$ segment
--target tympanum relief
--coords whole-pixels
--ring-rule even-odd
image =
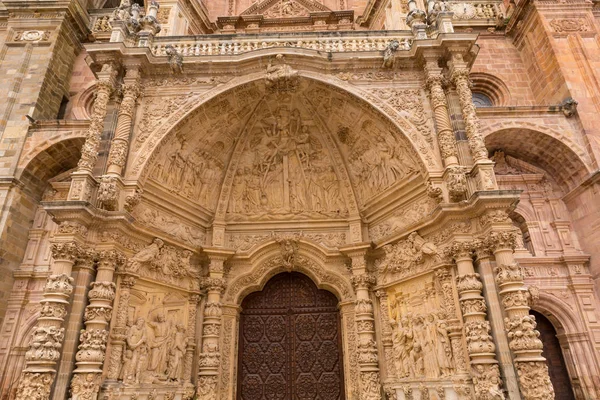
[[[235,166],[236,170],[229,202],[228,215],[231,220],[250,219],[281,219],[293,216],[299,218],[338,218],[348,216],[348,211],[342,195],[338,177],[327,147],[322,141],[320,130],[314,119],[301,103],[291,97],[284,95],[265,102],[262,111],[257,113],[248,134],[244,151]]]

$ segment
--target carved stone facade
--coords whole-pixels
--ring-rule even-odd
[[[1,81],[0,130],[0,320],[0,400],[260,400],[264,399],[429,400],[535,400],[600,398],[600,269],[599,140],[598,5],[587,1],[549,2],[354,0],[246,0],[58,1],[35,2],[6,0],[0,13]],[[548,318],[557,335],[549,353],[532,311]],[[565,364],[558,382],[554,373],[557,350]]]

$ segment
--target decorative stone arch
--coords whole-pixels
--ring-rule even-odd
[[[275,239],[271,239],[258,247],[244,260],[235,260],[232,262],[248,265],[252,268],[248,272],[234,278],[228,285],[224,294],[224,302],[239,306],[245,296],[253,292],[262,290],[266,284],[271,278],[280,273],[290,271],[284,267],[279,244]],[[327,290],[333,293],[341,303],[354,300],[354,294],[350,280],[350,275],[346,276],[327,264],[335,263],[335,260],[327,260],[336,254],[326,252],[317,245],[306,239],[297,240],[298,249],[294,257],[294,263],[291,270],[305,274],[321,289]],[[338,262],[342,260],[340,254]]]
[[[560,299],[543,292],[541,292],[538,299],[532,307],[533,310],[539,312],[547,317],[552,322],[558,333],[580,333],[585,331],[584,326],[582,321],[580,320],[567,303]]]
[[[492,124],[482,127],[482,133],[485,138],[486,146],[491,153],[497,150],[503,150],[508,154],[538,166],[546,171],[567,191],[573,188],[587,176],[592,170],[592,162],[589,156],[581,146],[566,136],[552,129],[535,124],[511,121]],[[528,146],[521,146],[520,143],[528,143]]]
[[[238,344],[241,305],[243,300],[248,294],[263,290],[270,279],[281,273],[292,271],[302,273],[312,280],[319,289],[327,290],[337,297],[339,304],[342,341],[344,346],[343,354],[344,376],[347,399],[358,399],[359,392],[357,383],[359,382],[357,356],[357,336],[354,311],[355,296],[352,287],[349,274],[344,274],[344,256],[338,252],[329,252],[311,241],[302,238],[297,240],[293,239],[297,245],[292,269],[286,269],[283,265],[280,243],[275,239],[270,239],[256,247],[252,252],[244,256],[237,256],[232,259],[232,263],[241,269],[246,266],[249,271],[233,278],[227,286],[223,295],[223,332],[221,340],[221,365],[220,398],[234,398],[237,376],[238,354],[234,349]]]
[[[226,83],[215,87],[201,94],[190,96],[189,100],[185,103],[163,123],[151,132],[137,152],[130,158],[125,179],[132,180],[139,180],[143,186],[149,172],[147,167],[156,156],[157,150],[161,144],[172,132],[176,132],[178,126],[185,123],[186,119],[197,109],[229,91],[250,83],[262,80],[266,77],[264,72],[258,72],[235,78]],[[425,171],[441,169],[441,161],[439,155],[435,154],[432,148],[425,143],[415,126],[397,111],[380,99],[361,90],[340,79],[301,69],[297,74],[302,78],[313,80],[331,87],[343,93],[348,94],[369,107],[384,118],[403,134],[411,145],[422,170]],[[271,52],[260,55],[264,59],[279,53],[286,54],[280,51]],[[260,64],[260,58],[253,61]]]

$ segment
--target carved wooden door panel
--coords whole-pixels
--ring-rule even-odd
[[[344,400],[340,327],[336,296],[324,290],[319,290],[309,278],[299,273],[285,273],[276,276],[269,281],[263,291],[250,294],[243,302],[240,323],[238,381],[237,400]]]

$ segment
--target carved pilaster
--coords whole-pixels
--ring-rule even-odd
[[[82,149],[82,154],[78,164],[78,171],[86,171],[91,173],[97,161],[100,139],[104,126],[104,121],[106,117],[108,104],[115,87],[115,82],[117,71],[113,65],[108,63],[103,65],[101,72],[99,72],[96,87],[95,99],[91,115],[89,128],[86,134],[86,139]]]
[[[124,274],[119,275],[119,300],[116,309],[115,321],[110,335],[111,343],[110,341],[111,348],[110,352],[108,372],[107,376],[109,380],[116,381],[119,377],[121,370],[121,366],[124,346],[127,333],[127,312],[129,307],[130,293],[131,288],[136,284],[136,278],[134,275]]]
[[[351,271],[353,275],[351,279],[356,294],[355,309],[355,319],[358,335],[358,361],[360,373],[361,395],[362,400],[380,400],[382,395],[382,390],[377,347],[375,333],[374,320],[373,303],[370,297],[370,291],[376,282],[375,278],[368,272],[366,261],[366,254],[371,245],[358,245],[341,250],[352,259]]]
[[[222,316],[222,310],[221,297],[226,287],[226,281],[224,278],[224,262],[235,253],[233,251],[218,249],[203,249],[210,259],[209,268],[209,275],[204,281],[204,288],[206,291],[207,300],[204,309],[204,313],[202,337],[202,350],[200,354],[198,363],[199,367],[197,386],[197,398],[200,400],[213,400],[218,398],[218,376],[221,362],[220,357],[219,339],[221,334]]]
[[[504,321],[509,341],[509,346],[515,357],[514,362],[516,366],[522,395],[525,400],[539,399],[544,400],[554,399],[554,392],[544,357],[542,357],[542,343],[539,338],[540,334],[536,329],[536,322],[534,316],[529,315],[529,302],[528,291],[524,284],[524,279],[522,268],[516,263],[513,252],[516,245],[516,234],[512,231],[494,231],[488,236],[487,241],[489,248],[493,250],[496,264],[495,274],[500,296],[506,317]]]
[[[186,385],[191,384],[193,358],[196,345],[195,339],[196,337],[196,327],[197,311],[198,305],[201,299],[200,295],[195,294],[189,296],[188,303],[188,324],[187,331],[188,337],[184,362],[183,375],[183,380]]]
[[[29,399],[44,400],[49,398],[50,390],[56,374],[55,364],[60,358],[61,350],[64,338],[64,320],[73,290],[73,279],[70,275],[74,264],[85,251],[75,242],[62,242],[51,244],[52,261],[51,270],[53,274],[47,277],[43,292],[41,315],[33,332],[25,357],[26,365],[17,387],[16,399],[23,400]]]
[[[98,253],[98,263],[96,281],[92,282],[88,297],[89,303],[85,310],[84,317],[85,329],[81,331],[79,339],[79,350],[76,354],[76,368],[71,383],[71,390],[74,400],[93,398],[98,393],[104,359],[109,335],[108,326],[112,316],[112,307],[116,292],[116,287],[113,281],[114,270],[121,268],[125,263],[125,258],[120,252],[113,250],[103,250]]]

